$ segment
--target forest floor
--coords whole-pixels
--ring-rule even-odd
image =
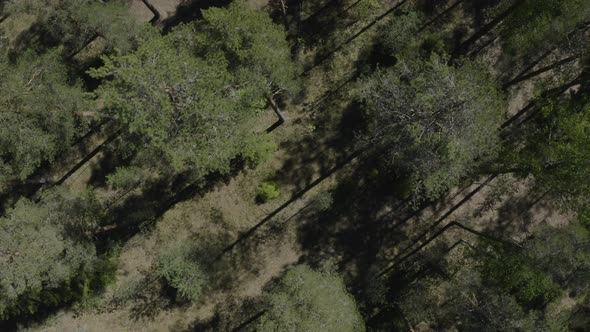
[[[152,225],[144,228],[122,245],[115,284],[83,306],[61,310],[40,325],[29,329],[48,331],[190,331],[199,323],[213,319],[219,306],[229,301],[244,302],[259,296],[267,283],[279,275],[289,266],[312,258],[316,247],[305,244],[309,224],[318,223],[306,213],[306,207],[320,194],[339,190],[344,180],[353,177],[358,158],[340,165],[352,153],[356,114],[349,102],[354,85],[348,81],[371,38],[370,30],[362,38],[352,41],[323,64],[315,67],[303,75],[306,91],[297,101],[289,101],[282,106],[290,120],[270,133],[280,145],[272,159],[253,169],[246,169],[225,182],[216,184],[210,191],[175,204]],[[481,182],[453,190],[447,197],[404,221],[395,232],[409,234],[384,252],[376,252],[386,267],[388,261],[422,240],[417,237],[435,221],[441,220],[441,226],[453,221],[459,221],[474,228],[501,236],[505,234],[525,234],[528,228],[545,221],[561,224],[567,217],[556,213],[539,197],[529,192],[529,182],[503,175],[492,180],[466,202],[462,202]],[[198,241],[214,234],[234,240],[247,230],[273,216],[251,236],[222,257],[233,270],[233,275],[224,286],[211,292],[201,302],[190,305],[175,305],[163,296],[159,283],[149,283],[155,257],[161,249],[188,238]],[[93,181],[108,155],[100,152],[63,183],[72,188],[82,188]],[[280,185],[281,197],[264,204],[256,204],[255,199],[257,185],[270,179]],[[330,245],[341,232],[339,228],[356,227],[355,223],[370,222],[354,216],[344,216],[335,227],[338,231],[316,241],[326,241],[322,249],[331,255]],[[523,107],[530,95],[530,87],[526,86],[514,93],[510,108],[514,112]],[[172,17],[179,0],[149,0],[162,13]],[[277,118],[269,108],[260,118],[255,129],[260,132],[271,126]],[[334,37],[344,41],[367,22],[354,22],[345,32]],[[318,51],[312,48],[302,50],[300,62],[307,63]],[[137,0],[134,8],[143,21],[151,17]],[[115,195],[107,188],[98,187],[102,198],[106,200]],[[352,196],[364,194],[359,185],[346,194]],[[94,148],[107,136],[103,135],[89,143]],[[448,235],[449,239],[464,238],[458,231]],[[139,285],[140,289],[129,299],[124,296]],[[390,211],[374,213],[387,216],[397,212],[390,207]],[[520,229],[517,233],[507,232],[508,228]],[[342,262],[344,257],[332,256],[334,260]],[[505,190],[507,186],[513,189],[508,195]],[[267,2],[255,1],[257,6]],[[352,268],[346,272],[355,274]]]

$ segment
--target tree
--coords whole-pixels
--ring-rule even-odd
[[[374,147],[377,154],[382,152],[385,163],[397,171],[409,176],[414,199],[434,199],[465,177],[476,170],[478,166],[495,157],[498,147],[498,129],[502,121],[503,99],[483,68],[469,62],[460,68],[448,67],[441,58],[435,57],[428,61],[403,61],[388,69],[379,69],[370,77],[361,81],[358,98],[361,102],[368,123],[361,144]]]
[[[241,143],[246,142],[250,133],[248,124],[259,111],[263,102],[260,98],[257,105],[241,105],[243,90],[233,85],[231,76],[222,66],[212,66],[202,59],[191,56],[187,50],[177,49],[168,38],[157,36],[143,44],[135,53],[125,56],[105,59],[105,67],[91,71],[95,77],[113,77],[97,89],[98,98],[104,103],[107,115],[113,117],[124,129],[122,136],[124,153],[133,155],[133,166],[144,171],[135,173],[140,178],[152,172],[161,175],[190,170],[199,177],[213,171],[228,171],[230,159],[239,154]]]
[[[589,184],[590,165],[587,161],[590,156],[590,138],[587,133],[590,127],[590,104],[586,95],[583,93],[572,99],[558,97],[551,99],[534,120],[529,122],[521,133],[518,141],[506,146],[504,158],[500,161],[499,169],[505,169],[512,170],[523,176],[533,175],[539,191],[548,191],[553,197],[555,202],[566,210],[573,210],[579,213],[586,213],[590,208],[590,197],[587,190]]]
[[[248,7],[244,2],[235,1],[226,8],[211,8],[203,11],[203,21],[198,21],[193,25],[178,29],[178,35],[190,34],[192,38],[191,43],[193,54],[203,58],[217,65],[224,64],[234,76],[237,84],[244,84],[258,94],[263,93],[268,97],[276,88],[294,95],[300,90],[300,83],[297,77],[298,69],[291,60],[291,52],[286,33],[282,27],[273,23],[272,19],[264,12],[258,12]]]
[[[394,54],[400,53],[411,43],[415,42],[414,36],[418,34],[422,18],[418,12],[410,11],[395,16],[389,21],[383,30],[381,40],[387,50]]]
[[[90,104],[88,99],[77,82],[72,82],[67,69],[61,60],[58,50],[54,50],[40,56],[31,51],[25,52],[13,65],[4,51],[0,56],[0,121],[2,125],[0,132],[0,190],[4,190],[9,183],[23,180],[32,174],[44,163],[51,163],[57,156],[68,148],[76,136],[83,132],[87,124],[77,118],[75,114],[88,110]]]
[[[587,293],[590,289],[590,232],[587,227],[573,220],[569,225],[558,228],[545,226],[536,231],[531,239],[525,242],[524,246],[524,250],[532,265],[551,277],[553,281],[563,289],[569,291],[572,297],[576,297]]]
[[[199,300],[208,282],[208,277],[199,261],[198,255],[188,243],[181,243],[165,250],[159,257],[157,265],[157,274],[166,280],[169,285],[177,290],[179,298],[184,300],[195,301]]]
[[[535,311],[527,313],[511,295],[503,293],[486,283],[477,271],[467,267],[453,275],[453,279],[445,280],[434,278],[425,278],[406,288],[399,297],[399,305],[409,321],[411,326],[425,325],[435,330],[490,331],[522,331],[541,330],[545,327],[539,319],[539,313]]]
[[[229,171],[229,161],[239,155],[255,159],[261,149],[253,148],[249,144],[269,144],[254,137],[258,135],[252,132],[252,124],[275,88],[293,89],[297,84],[284,33],[265,16],[236,3],[227,9],[212,9],[204,12],[205,21],[179,27],[164,37],[153,32],[135,53],[104,58],[105,66],[91,70],[91,75],[97,78],[109,78],[97,90],[98,99],[104,104],[107,115],[112,117],[123,127],[122,144],[132,158],[131,164],[144,170],[137,173],[138,179],[153,173],[160,175],[184,171],[191,172],[198,178],[214,171],[223,173]]]
[[[504,40],[507,50],[513,54],[536,54],[541,52],[549,46],[562,42],[567,36],[577,25],[590,19],[590,9],[585,0],[526,0],[519,6],[515,10],[505,21],[502,26],[503,34],[507,36]]]
[[[341,278],[330,272],[317,272],[304,265],[299,265],[289,270],[271,290],[265,297],[266,311],[261,317],[255,329],[257,331],[303,331],[318,332],[323,331],[330,332],[361,331],[365,330],[364,323],[353,298],[347,291]]]
[[[99,223],[100,207],[90,191],[78,195],[62,190],[52,190],[44,194],[39,204],[22,198],[0,221],[0,319],[7,319],[17,316],[32,314],[41,306],[52,306],[86,296],[93,285],[103,277],[99,275],[109,273],[109,269],[102,264],[90,239],[91,231]]]
[[[583,303],[590,285],[590,232],[575,221],[570,224],[559,228],[542,226],[519,246],[505,246],[489,242],[482,242],[464,255],[464,259],[447,266],[450,270],[440,274],[427,274],[400,293],[396,300],[412,325],[426,324],[437,330],[446,330],[456,328],[463,330],[504,331],[525,330],[566,330],[569,323]],[[563,306],[564,297],[571,301],[571,305]]]

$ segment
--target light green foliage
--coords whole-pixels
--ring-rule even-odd
[[[177,289],[179,297],[184,300],[195,301],[199,300],[208,282],[208,277],[204,271],[202,266],[198,259],[195,251],[188,243],[182,243],[171,247],[160,254],[157,265],[157,273],[160,277],[164,278],[171,287]]]
[[[354,299],[347,291],[341,278],[330,272],[317,272],[304,265],[300,265],[291,269],[285,274],[274,288],[265,296],[266,312],[259,320],[255,331],[277,331],[340,332],[365,331],[363,320],[356,306]]]
[[[92,70],[91,75],[97,78],[113,78],[101,85],[97,92],[108,113],[124,126],[125,148],[136,153],[132,166],[150,169],[159,174],[169,172],[190,171],[198,177],[213,171],[229,172],[229,161],[239,155],[252,161],[259,161],[268,149],[268,143],[253,136],[251,123],[266,103],[272,87],[292,89],[296,86],[295,75],[284,33],[266,15],[236,4],[226,9],[211,9],[204,12],[205,19],[192,25],[181,26],[164,37],[153,33],[151,38],[147,38],[136,52],[130,55],[106,58],[102,68]],[[262,146],[254,147],[258,142]]]
[[[586,0],[526,0],[507,19],[502,26],[507,37],[505,40],[508,51],[515,53],[533,54],[536,52],[541,52],[544,47],[563,41],[570,32],[579,24],[590,19],[590,7]]]
[[[590,129],[590,103],[584,99],[571,101],[554,101],[542,111],[543,117],[537,122],[528,127],[523,138],[526,144],[511,148],[505,160],[506,167],[519,170],[524,174],[532,174],[535,178],[538,186],[543,190],[548,190],[563,208],[583,212],[590,207],[590,196],[587,189],[590,185],[590,165],[587,161],[590,156],[590,137],[587,133]]]
[[[280,195],[280,191],[276,184],[269,182],[263,182],[258,186],[257,190],[257,194],[256,199],[263,203],[264,203],[279,197]]]
[[[393,54],[397,54],[404,51],[407,48],[413,43],[421,39],[416,38],[422,19],[419,13],[415,11],[410,11],[405,13],[401,13],[393,17],[383,29],[381,40],[386,49]]]
[[[90,231],[97,225],[100,210],[91,192],[79,196],[59,189],[45,194],[38,204],[22,198],[0,221],[0,319],[16,315],[33,313],[40,304],[57,304],[88,293],[79,289],[72,294],[67,291],[71,285],[80,282],[87,288],[92,278],[80,276],[89,273],[98,262],[94,247],[89,240]]]
[[[113,189],[117,190],[122,189],[122,190],[129,189],[138,184],[141,183],[142,179],[146,176],[141,168],[132,166],[130,167],[118,167],[115,173],[111,174],[107,176],[107,182]]]
[[[124,52],[131,50],[141,31],[140,25],[129,15],[126,1],[120,0],[109,1],[87,0],[11,0],[6,4],[5,12],[12,14],[24,13],[36,15],[41,32],[45,34],[41,37],[40,42],[57,42],[64,45],[70,52],[77,51],[97,33],[107,41],[107,46],[110,50],[117,49]]]
[[[502,98],[483,68],[471,63],[466,63],[463,67],[457,68],[448,66],[437,56],[428,61],[402,61],[392,68],[385,70],[378,70],[370,78],[362,80],[358,97],[363,104],[368,124],[368,130],[362,143],[376,147],[378,151],[383,151],[388,164],[398,171],[410,174],[415,199],[428,198],[435,198],[456,184],[480,165],[496,155],[498,143],[498,129],[501,124],[504,104]]]
[[[43,162],[51,162],[72,143],[73,138],[83,130],[83,123],[76,120],[75,113],[89,110],[90,103],[77,83],[72,85],[68,76],[67,69],[59,56],[59,50],[54,50],[42,56],[29,52],[24,53],[15,64],[11,64],[4,52],[0,52],[0,124],[0,190],[11,181],[27,179]]]
[[[243,142],[243,146],[240,153],[242,158],[243,158],[251,168],[255,166],[270,159],[274,153],[278,148],[276,143],[271,136],[264,133],[264,134],[251,135]]]
[[[291,59],[290,47],[286,39],[286,34],[282,27],[273,23],[267,13],[254,11],[241,1],[234,1],[227,9],[213,8],[203,11],[204,21],[198,22],[192,27],[194,36],[193,46],[195,53],[215,62],[225,63],[230,71],[234,73],[237,83],[244,84],[248,87],[269,94],[273,88],[283,89],[293,94],[297,93],[300,88],[297,78],[297,70]]]

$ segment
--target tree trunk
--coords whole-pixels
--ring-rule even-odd
[[[152,12],[154,16],[153,17],[149,22],[151,24],[156,25],[159,20],[161,16],[161,15],[157,9],[150,3],[149,4],[148,0],[142,0],[142,1],[147,8]]]
[[[492,38],[491,38],[468,55],[469,58],[474,59],[477,54],[479,54],[479,53],[490,45],[494,43],[499,37],[500,36],[496,36]]]
[[[243,330],[250,324],[255,321],[266,313],[266,310],[262,310],[251,317],[246,321],[242,323],[237,327],[231,330],[233,332],[238,332]]]
[[[556,45],[544,53],[539,57],[527,66],[512,79],[514,80],[524,75],[531,70],[537,65],[550,55],[551,53],[557,49]],[[502,72],[505,73],[506,71]]]
[[[428,233],[432,231],[461,206],[471,199],[472,197],[480,191],[493,180],[497,177],[497,174],[493,174],[486,179],[486,180],[473,190],[466,195],[456,204],[434,222],[429,228],[414,239],[413,238],[413,243],[408,246],[402,250],[392,259],[389,261],[393,261],[395,260],[410,249],[410,248],[428,235]]]
[[[283,17],[285,28],[287,30],[289,30],[289,24],[287,16],[287,8],[285,2],[285,0],[278,0],[281,8],[281,12]]]
[[[63,184],[66,180],[78,170],[91,159],[95,156],[101,151],[103,147],[107,145],[116,139],[122,132],[122,130],[118,130],[92,151],[79,162],[56,182],[50,187],[52,187]]]
[[[285,122],[286,122],[287,118],[280,109],[274,100],[274,99],[272,96],[268,98],[269,103],[273,109],[277,116],[280,123],[281,124]]]

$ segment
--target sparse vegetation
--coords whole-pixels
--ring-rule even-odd
[[[590,7],[585,0],[460,0],[456,1],[402,0],[234,1],[129,0],[0,0],[0,330],[44,331],[346,331],[585,331],[590,323],[590,163],[590,77],[589,73]]]

